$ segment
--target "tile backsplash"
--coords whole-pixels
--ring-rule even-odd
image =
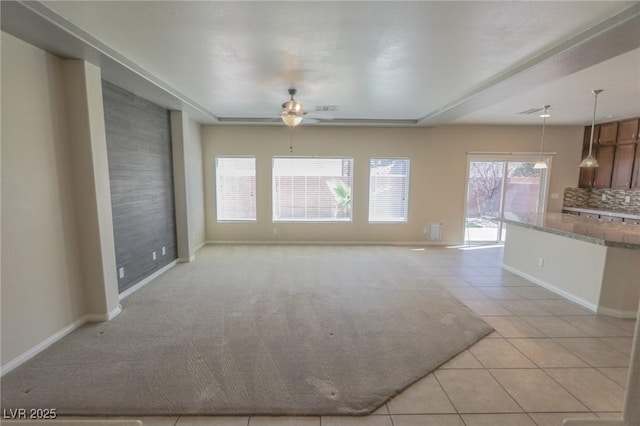
[[[640,213],[640,191],[634,190],[595,189],[575,188],[565,188],[563,204],[564,207],[579,207],[603,210],[622,211],[633,213]],[[630,201],[625,203],[625,197],[629,197]]]

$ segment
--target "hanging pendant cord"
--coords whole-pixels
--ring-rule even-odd
[[[290,134],[290,153],[293,153],[293,145],[292,147],[293,141],[293,136],[292,131],[293,133],[293,127],[289,127],[290,129],[289,136]]]
[[[545,133],[546,121],[547,115],[547,111],[550,106],[545,104],[544,108],[543,119],[543,124],[541,141],[540,150],[540,161],[542,161],[543,152],[543,148]]]
[[[593,114],[591,130],[591,136],[588,156],[590,157],[592,154],[592,147],[594,139],[595,120],[596,118],[596,110],[598,95],[601,91],[602,90],[595,90],[591,92],[594,93],[595,97],[594,103]]]

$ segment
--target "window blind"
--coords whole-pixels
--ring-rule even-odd
[[[216,189],[217,221],[256,221],[256,184],[255,161],[255,157],[216,157]]]
[[[375,158],[370,160],[369,217],[369,222],[407,222],[408,200],[409,176],[409,159],[393,159]]]
[[[351,221],[351,213],[352,207],[351,198],[353,159],[349,158],[313,158],[273,157],[273,221]]]

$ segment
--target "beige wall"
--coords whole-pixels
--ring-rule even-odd
[[[505,268],[533,282],[549,289],[593,311],[617,317],[636,318],[640,291],[638,280],[640,273],[640,250],[610,247],[515,225],[509,225],[503,260]]]
[[[191,261],[194,257],[196,251],[204,242],[204,206],[202,149],[200,125],[189,118],[186,112],[173,110],[171,115],[172,150],[173,160],[173,174],[175,193],[176,227],[179,260],[185,262]]]
[[[196,249],[205,242],[205,225],[203,175],[203,160],[201,134],[201,126],[192,120],[188,120],[187,137],[185,145],[187,172],[187,181],[190,196],[188,200],[189,204],[188,209],[189,214],[190,252],[194,253]]]
[[[508,237],[505,243],[503,263],[507,269],[524,277],[529,280],[554,291],[593,311],[597,311],[599,303],[606,257],[608,247],[516,225],[507,224]],[[542,266],[539,266],[539,258],[543,259]]]
[[[101,72],[99,68],[84,61],[76,60],[63,60],[62,64],[68,131],[74,175],[75,203],[84,291],[89,320],[101,321],[109,319],[120,312],[116,271],[115,248],[105,127],[101,78]]]
[[[2,194],[1,335],[1,361],[3,365],[85,315],[76,220],[74,209],[72,166],[63,98],[61,63],[59,59],[2,32],[1,104],[2,112],[2,177]]]
[[[434,128],[349,128],[301,127],[293,129],[293,155],[306,156],[344,156],[354,158],[353,222],[349,223],[271,223],[271,157],[289,155],[289,129],[283,126],[203,126],[203,149],[206,237],[208,241],[322,241],[369,242],[419,242],[427,240],[422,228],[433,221],[443,223],[442,243],[460,243],[463,239],[464,200],[466,180],[467,151],[536,152],[539,148],[541,129],[537,126],[445,126]],[[255,155],[257,171],[257,223],[217,223],[215,215],[215,180],[214,159],[218,155]],[[370,157],[410,157],[410,191],[408,224],[368,224],[368,166]],[[548,199],[547,211],[561,210],[563,188],[577,185],[583,128],[576,126],[571,127],[549,126],[545,139],[545,152],[555,152],[548,194],[557,193],[559,199]]]

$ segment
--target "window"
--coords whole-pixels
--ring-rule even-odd
[[[256,184],[255,161],[255,157],[216,157],[216,189],[217,221],[256,221]]]
[[[409,159],[387,159],[375,158],[370,161],[369,218],[369,222],[407,222],[408,200],[409,174]]]
[[[353,159],[345,158],[311,158],[273,157],[273,221],[351,221],[352,199],[351,189],[352,181]]]

